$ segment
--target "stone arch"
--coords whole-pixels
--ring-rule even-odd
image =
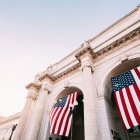
[[[105,90],[106,85],[105,87],[106,82],[106,78],[107,79],[110,74],[111,76],[111,72],[112,74],[114,70],[118,67],[124,62],[132,61],[139,60],[140,58],[140,52],[136,51],[137,52],[134,52],[128,55],[123,56],[118,59],[113,63],[112,64],[112,65],[108,67],[106,71],[102,77],[101,80],[100,79],[97,85],[97,95],[100,96],[106,96],[105,93],[106,88]]]
[[[73,114],[72,128],[73,138],[71,139],[76,140],[80,138],[80,140],[84,140],[84,110],[83,97],[83,93],[81,89],[75,86],[65,86],[67,87],[63,88],[64,89],[60,91],[55,97],[56,102],[59,98],[62,98],[75,92],[78,92],[78,107],[77,105]],[[59,136],[53,135],[52,134],[53,139],[57,137],[59,137],[60,140],[70,140],[71,132],[70,133],[69,138]]]
[[[100,92],[103,92],[103,95],[106,101],[106,109],[108,121],[109,129],[110,129],[112,134],[115,132],[116,133],[120,135],[121,139],[126,140],[137,140],[136,138],[132,138],[131,134],[125,129],[124,128],[120,119],[119,113],[118,112],[114,101],[112,97],[112,90],[111,77],[113,77],[127,71],[132,69],[138,66],[140,66],[140,57],[136,57],[138,58],[128,59],[128,58],[123,61],[121,64],[118,60],[118,63],[108,70],[102,82],[102,88]],[[134,136],[139,138],[140,138],[140,136]]]
[[[68,91],[69,89],[75,89],[76,90],[77,89],[77,91],[80,91],[83,95],[84,97],[83,88],[82,86],[81,83],[78,82],[66,82],[66,83],[64,83],[63,87],[60,88],[59,90],[56,91],[55,94],[52,100],[52,101],[55,101],[58,97],[60,97],[61,94],[63,94],[65,92],[68,91],[67,93],[71,93],[70,91]],[[72,90],[71,90],[72,91]],[[74,91],[74,90],[73,91]]]

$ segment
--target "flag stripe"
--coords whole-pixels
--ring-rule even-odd
[[[71,117],[70,119],[71,113],[69,112],[66,120],[66,124],[64,128],[63,135],[69,136],[68,135],[66,132],[67,132],[67,129],[69,125],[67,125],[71,123]]]
[[[71,96],[70,95],[67,99],[66,104],[64,107],[65,108],[61,108],[62,110],[61,114],[58,115],[59,119],[58,118],[55,122],[57,123],[57,128],[55,125],[54,128],[56,130],[51,132],[57,134],[60,132],[58,132],[60,128],[61,130],[61,124],[60,123],[62,120],[64,116],[60,117],[62,115],[63,115],[68,105],[69,105],[70,99]]]
[[[63,114],[62,115],[59,127],[59,132],[62,136],[64,128],[65,124],[65,121],[67,117],[69,109],[69,104],[70,104],[72,99],[72,95],[70,95],[69,103],[67,105],[66,109],[65,109]]]
[[[124,98],[127,106],[130,117],[134,126],[138,125],[138,124],[133,113],[129,100],[125,89],[126,88],[122,89],[123,91]]]
[[[54,109],[53,107],[51,114],[50,115],[50,122],[52,125],[52,121],[54,117],[54,115],[57,110],[57,108]]]
[[[57,126],[57,121],[56,120],[60,119],[59,118],[60,113],[61,114],[62,109],[61,107],[56,117],[56,119],[54,125],[52,126],[54,126],[52,130],[52,132],[53,134],[55,130],[56,132],[56,129],[55,129]]]
[[[55,105],[53,107],[50,113],[50,133],[57,134],[57,135],[61,135],[68,136],[70,131],[71,122],[72,118],[72,115],[70,111],[70,104],[72,104],[72,111],[75,107],[74,108],[75,104],[76,99],[77,101],[77,96],[78,96],[77,92],[74,93],[59,99]]]
[[[62,108],[57,108],[56,113],[55,112],[54,116],[52,123],[53,128],[52,126],[51,128],[51,132],[53,133],[53,129],[55,128],[54,123],[55,125],[56,118],[59,112],[59,110]]]
[[[140,90],[137,83],[136,82],[133,86],[137,95],[137,96],[139,100],[140,103]]]
[[[67,125],[66,124],[67,128],[66,126],[63,133],[63,136],[65,133],[67,137],[68,136],[71,124],[72,116],[71,118],[72,114],[69,113],[66,123]],[[78,96],[76,91],[74,95],[73,93],[72,105],[74,102],[74,100],[75,102]]]
[[[136,111],[134,111],[135,112],[138,111],[138,114],[140,115],[140,103],[137,95],[136,92],[134,88],[133,85],[128,88],[130,88],[130,91],[128,91],[128,94],[130,96],[130,99],[129,99],[130,101],[134,101],[135,107],[133,105],[132,108],[135,108],[136,107]],[[131,98],[132,95],[132,98]],[[131,92],[130,91],[131,91]]]
[[[136,93],[132,92],[132,88],[134,90],[132,86],[131,87],[127,87],[126,90],[126,92],[128,96],[129,101],[131,105],[131,107],[132,109],[137,122],[138,122],[139,125],[140,121],[140,117],[136,106],[137,106],[134,101],[133,98],[135,98],[131,95],[133,94],[133,95]],[[129,90],[129,88],[130,88],[130,89]],[[130,90],[131,90],[131,91],[130,92]],[[132,127],[132,126],[131,125],[131,127]]]
[[[58,108],[55,108],[53,111],[52,115],[52,119],[50,119],[51,121],[51,127],[53,124],[54,118],[58,110]],[[52,132],[52,127],[51,130]]]
[[[134,69],[132,70],[131,71],[133,76],[135,80],[139,87],[140,89],[140,82],[139,78]]]
[[[132,127],[136,126],[140,124],[140,66],[138,67],[133,69],[116,76],[111,78],[113,88],[112,92],[113,91],[117,107],[120,113],[120,115],[125,126],[128,129]]]
[[[140,80],[140,72],[138,68],[135,68],[134,70],[135,72],[139,78]]]
[[[69,134],[71,125],[72,115],[70,115],[67,128],[66,132],[66,136],[70,135]]]
[[[130,125],[129,125],[125,114],[124,109],[122,105],[121,99],[120,98],[119,91],[117,91],[114,95],[116,99],[116,104],[117,102],[118,109],[122,118],[123,122],[127,129],[131,128],[130,127]]]
[[[133,125],[131,118],[128,111],[124,97],[123,92],[121,89],[119,92],[122,104],[123,108],[124,108],[124,112],[127,119],[130,127],[134,126]]]

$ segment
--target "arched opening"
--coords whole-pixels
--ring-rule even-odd
[[[138,127],[127,130],[124,127],[120,118],[115,102],[112,93],[112,87],[111,78],[118,75],[122,73],[130,70],[138,66],[140,66],[140,58],[136,58],[138,59],[128,60],[130,61],[125,61],[110,72],[106,78],[104,84],[105,88],[104,89],[104,94],[106,102],[106,109],[108,120],[108,121],[110,132],[112,139],[118,139],[116,138],[123,140],[136,140],[140,139],[140,129]]]
[[[62,98],[71,94],[75,92],[79,93],[78,94],[78,98],[77,99],[78,105],[76,106],[75,107],[73,111],[72,123],[69,135],[68,137],[55,135],[53,134],[49,135],[51,136],[53,140],[56,140],[56,138],[59,138],[59,140],[84,140],[84,111],[83,98],[83,94],[81,90],[79,88],[75,87],[68,87],[66,88],[60,93],[59,94],[56,98],[57,101],[60,98]]]

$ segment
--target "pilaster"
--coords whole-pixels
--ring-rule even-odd
[[[84,48],[86,49],[84,50],[88,50],[83,53],[82,52],[77,55],[79,60],[81,63],[82,76],[82,80],[84,99],[84,118],[85,140],[98,140],[99,138],[97,122],[96,109],[96,92],[93,79],[94,68],[93,66],[92,49],[88,46]],[[88,43],[87,45],[89,45]]]
[[[30,119],[30,123],[29,123],[24,135],[22,138],[22,140],[38,140],[39,132],[41,125],[43,115],[44,111],[47,98],[48,94],[50,93],[50,89],[47,84],[43,84],[39,92],[39,94],[34,105],[34,107],[32,111],[31,115],[29,119]]]
[[[25,105],[21,114],[21,115],[18,126],[17,126],[15,134],[13,138],[11,139],[14,140],[21,140],[21,138],[23,134],[27,120],[29,113],[31,109],[32,105],[34,101],[35,99],[36,101],[36,97],[38,93],[38,91],[40,87],[41,86],[35,83],[31,83],[33,84],[29,84],[26,88],[30,91],[28,91],[26,99],[27,99]]]

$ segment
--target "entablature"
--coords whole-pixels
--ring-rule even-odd
[[[69,76],[75,72],[76,72],[81,69],[80,68],[82,64],[81,59],[86,56],[88,56],[91,60],[93,64],[107,55],[114,52],[121,48],[122,48],[131,43],[139,39],[140,39],[140,6],[136,7],[132,12],[125,16],[123,18],[116,22],[101,33],[94,38],[90,39],[89,40],[84,42],[79,48],[63,59],[53,65],[49,66],[46,71],[42,72],[43,73],[38,74],[38,80],[41,84],[44,81],[48,81],[51,83],[55,83],[64,78]],[[40,88],[40,85],[36,85],[35,83],[31,83],[25,87],[29,88],[31,87]]]

